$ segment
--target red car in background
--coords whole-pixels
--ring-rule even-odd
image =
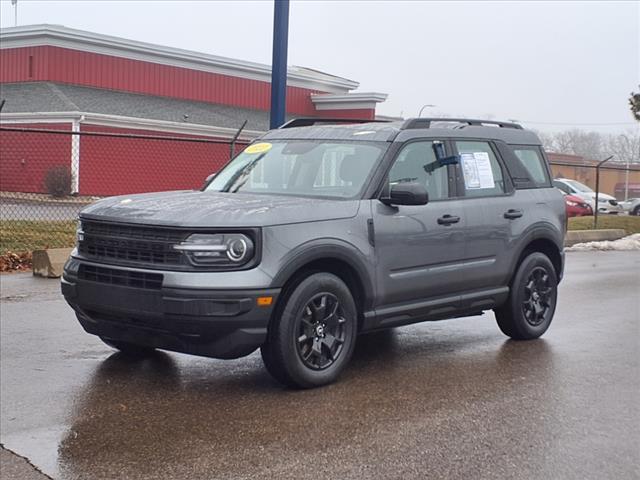
[[[593,216],[593,208],[580,197],[568,194],[565,194],[564,199],[565,197],[566,212],[568,217],[587,216]]]

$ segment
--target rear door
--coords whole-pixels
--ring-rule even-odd
[[[379,302],[377,306],[388,305],[409,304],[418,300],[453,293],[458,290],[463,279],[458,270],[458,266],[464,260],[465,244],[464,232],[465,222],[461,201],[455,198],[455,170],[453,166],[439,166],[433,146],[438,141],[420,140],[405,144],[396,156],[385,181],[389,184],[406,181],[417,181],[424,184],[429,195],[429,204],[418,206],[388,206],[377,200],[373,201],[372,209],[375,234],[375,245],[377,261],[376,272]]]
[[[497,149],[493,143],[485,140],[455,140],[453,144],[455,151],[460,157],[458,168],[458,189],[464,197],[463,212],[466,222],[466,246],[464,276],[466,281],[465,286],[468,291],[486,289],[505,285],[510,277],[511,262],[515,247],[514,240],[521,234],[526,207],[525,196],[517,194]]]

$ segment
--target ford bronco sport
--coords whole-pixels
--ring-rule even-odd
[[[333,382],[349,362],[359,333],[420,322],[472,315],[493,309],[501,332],[516,340],[536,339],[548,329],[554,313],[564,260],[565,208],[561,192],[553,188],[544,151],[536,135],[513,123],[463,119],[417,119],[387,123],[298,119],[267,133],[239,154],[198,191],[181,191],[113,197],[99,201],[80,212],[76,247],[63,270],[62,291],[85,330],[127,354],[141,355],[158,348],[216,358],[238,358],[260,348],[266,368],[280,383],[305,388]]]

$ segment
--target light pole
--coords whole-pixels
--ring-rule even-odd
[[[274,0],[273,48],[272,59],[271,94],[270,125],[270,129],[274,129],[279,127],[285,122],[286,114],[286,94],[287,66],[288,35],[289,13],[289,0]]]
[[[14,26],[17,26],[18,20],[18,6],[17,1],[19,0],[11,0],[11,3],[14,7]]]
[[[426,104],[422,106],[419,112],[418,117],[419,118],[421,117],[423,112],[425,108],[431,108],[436,107],[436,105],[430,104]]]

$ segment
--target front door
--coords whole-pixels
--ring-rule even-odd
[[[453,166],[439,166],[433,146],[435,142],[422,140],[406,144],[398,153],[386,179],[389,184],[412,181],[423,183],[429,195],[429,204],[418,206],[388,206],[377,200],[373,200],[373,217],[377,258],[377,290],[379,294],[378,307],[402,306],[454,292],[459,288],[463,278],[458,274],[457,265],[463,261],[465,250],[465,220],[461,201],[453,198],[455,170]]]

